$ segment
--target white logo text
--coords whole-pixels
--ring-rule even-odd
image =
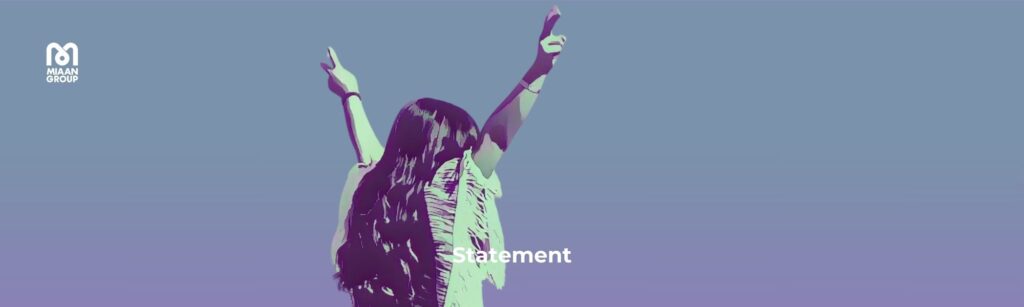
[[[77,67],[79,62],[79,50],[78,45],[73,42],[68,42],[62,46],[56,42],[52,42],[46,46],[46,81],[49,83],[73,83],[77,82],[79,74],[79,68]]]

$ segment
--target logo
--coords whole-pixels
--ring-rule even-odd
[[[56,42],[52,42],[46,46],[46,81],[49,83],[73,83],[77,82],[79,73],[78,63],[79,59],[79,50],[78,45],[73,42],[68,42],[62,46]]]

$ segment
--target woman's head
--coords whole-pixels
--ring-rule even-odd
[[[462,156],[464,152],[476,146],[479,132],[473,119],[465,110],[444,101],[428,98],[423,98],[405,105],[394,121],[382,158],[360,182],[353,196],[352,208],[347,221],[348,228],[346,242],[337,252],[340,271],[336,276],[339,280],[339,287],[351,290],[360,286],[387,287],[392,293],[383,299],[409,300],[414,305],[435,305],[427,302],[436,298],[435,278],[434,245],[427,210],[424,189],[432,180],[437,170],[443,163]]]
[[[474,120],[466,111],[448,102],[430,98],[423,98],[405,105],[396,117],[387,141],[380,164],[411,164],[409,166],[429,166],[431,171],[435,170],[439,165],[453,158],[460,157],[464,151],[470,149],[477,144],[478,129]],[[428,174],[416,174],[433,177],[433,173]]]

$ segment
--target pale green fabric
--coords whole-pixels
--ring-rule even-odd
[[[428,209],[435,245],[437,249],[436,260],[439,277],[437,284],[438,300],[441,305],[466,307],[483,305],[482,290],[482,282],[487,279],[499,289],[504,286],[505,270],[505,263],[453,263],[452,254],[454,248],[459,247],[474,250],[504,250],[504,240],[495,200],[501,196],[501,184],[496,173],[486,178],[473,160],[471,151],[466,151],[463,157],[446,162],[439,168],[432,181],[425,189]]]
[[[505,285],[505,263],[452,263],[452,253],[455,247],[486,251],[493,249],[499,251],[504,250],[504,238],[495,202],[502,194],[501,184],[496,172],[489,177],[484,176],[472,158],[472,151],[466,151],[462,157],[450,160],[440,166],[432,180],[424,189],[431,229],[436,249],[435,260],[438,272],[437,289],[439,305],[467,307],[483,305],[482,282],[487,279],[499,289]],[[337,250],[345,241],[345,220],[352,204],[352,196],[360,181],[375,166],[358,163],[350,169],[340,202],[339,226],[333,239],[331,254],[333,259]]]

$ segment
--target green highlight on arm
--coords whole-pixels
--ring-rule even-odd
[[[546,78],[546,75],[541,75],[530,82],[526,88],[521,84],[517,85],[504,101],[499,105],[486,122],[482,130],[482,139],[479,146],[473,155],[473,159],[486,177],[490,177],[502,155],[507,151],[509,143],[514,136],[522,126],[535,103]]]
[[[384,150],[366,115],[360,96],[352,95],[343,101],[349,135],[357,156],[359,163],[369,165],[379,161],[384,151]]]

